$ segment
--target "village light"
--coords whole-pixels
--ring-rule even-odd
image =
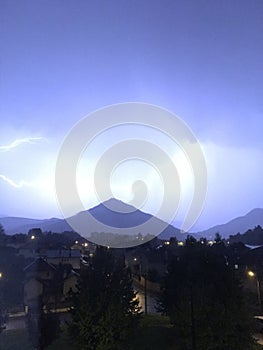
[[[255,278],[256,282],[257,293],[258,297],[258,302],[260,306],[261,311],[262,313],[263,307],[262,303],[261,288],[261,283],[260,279],[259,279],[257,274],[251,270],[248,270],[247,273],[249,277]]]
[[[33,234],[31,237],[31,240],[34,240],[35,238],[35,236]]]
[[[3,276],[3,275],[1,271],[0,274],[0,280]]]

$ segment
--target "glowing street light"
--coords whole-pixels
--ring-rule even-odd
[[[31,237],[31,240],[34,240],[35,238],[35,236],[33,234]]]
[[[262,305],[261,290],[261,286],[260,281],[258,277],[257,273],[251,270],[248,270],[247,273],[249,277],[254,278],[255,276],[257,288],[258,300],[258,302],[260,306],[261,311],[262,313]]]
[[[0,274],[0,280],[3,276],[3,275],[1,271]]]

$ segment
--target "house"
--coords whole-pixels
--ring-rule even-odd
[[[24,303],[26,306],[30,305],[36,301],[36,300],[41,298],[45,304],[50,303],[51,300],[49,300],[51,296],[49,292],[49,287],[52,283],[55,277],[56,272],[56,268],[48,263],[42,258],[37,258],[37,259],[25,267],[24,269],[26,277],[24,284]]]
[[[31,244],[27,244],[29,243],[26,244],[22,246],[18,249],[18,255],[21,255],[25,257],[26,258],[36,258],[38,255],[37,249]]]
[[[44,256],[47,262],[51,264],[57,265],[62,264],[69,264],[73,267],[72,268],[77,270],[80,269],[81,254],[80,250],[75,250],[67,249],[69,250],[63,249],[59,249],[61,250],[47,250]]]
[[[64,279],[63,284],[63,295],[66,296],[71,292],[76,292],[77,290],[77,285],[79,276],[76,272],[72,270]]]
[[[70,291],[75,291],[78,279],[78,274],[68,265],[61,264],[56,266],[50,263],[42,257],[40,257],[24,268],[26,277],[24,283],[24,299],[25,311],[27,312],[29,308],[35,305],[38,305],[46,309],[62,309],[67,307],[67,296]]]

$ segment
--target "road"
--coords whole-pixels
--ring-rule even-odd
[[[7,323],[6,326],[6,330],[7,330],[24,329],[26,326],[25,321],[25,317],[21,316],[23,317],[11,318],[9,318]]]
[[[147,313],[150,314],[155,314],[157,313],[155,308],[156,304],[156,300],[155,299],[156,297],[151,294],[147,293]],[[143,290],[137,286],[135,287],[134,285],[134,289],[137,293],[137,297],[139,301],[139,306],[142,308],[141,311],[145,312],[145,295],[144,290]]]

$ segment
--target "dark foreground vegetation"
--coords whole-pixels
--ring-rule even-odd
[[[172,350],[176,349],[176,340],[174,330],[169,321],[168,317],[153,315],[149,315],[147,316],[142,316],[140,327],[134,338],[130,339],[129,346],[130,350],[144,350],[148,349],[155,350]],[[26,330],[16,330],[14,331],[7,331],[1,335],[0,350],[34,350],[34,349],[28,337],[28,334]],[[45,349],[49,350],[81,350],[78,346],[72,344],[66,331],[62,331],[58,339]],[[255,345],[253,350],[262,350],[263,347],[259,345]]]
[[[32,246],[37,255],[32,257],[25,257],[2,231],[0,250],[0,272],[3,271],[0,281],[0,311],[2,324],[6,315],[21,305],[27,310],[24,317],[26,328],[14,330],[3,330],[0,334],[0,349],[7,350],[47,349],[116,350],[164,349],[185,350],[251,350],[260,349],[252,335],[263,330],[254,319],[254,315],[262,315],[261,281],[263,277],[261,249],[250,250],[241,243],[230,244],[217,235],[212,243],[203,238],[198,241],[192,237],[188,237],[183,244],[174,238],[168,241],[154,240],[138,247],[123,250],[106,248],[97,246],[95,251],[87,255],[87,242],[78,236],[65,234],[65,244],[60,236],[51,233],[45,234],[37,230],[28,234],[15,238],[23,241],[31,251]],[[138,281],[148,281],[148,287],[155,286],[156,290],[155,296],[158,314],[146,315],[142,312],[134,288],[134,277]],[[61,258],[58,267],[39,255],[43,249],[69,249],[73,251],[80,245],[83,253],[79,256],[70,252],[70,258],[75,259],[72,266],[69,259]],[[82,263],[75,265],[76,259],[82,259]]]

